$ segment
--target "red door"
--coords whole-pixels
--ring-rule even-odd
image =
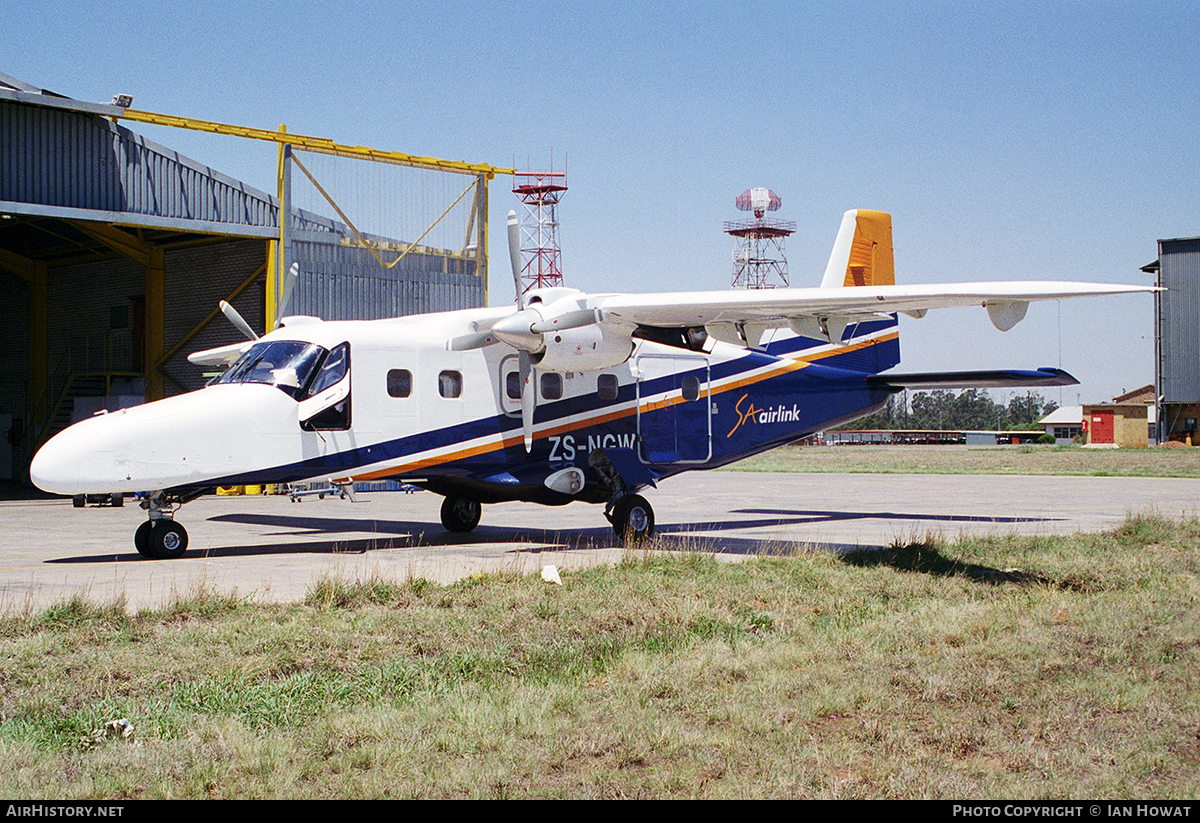
[[[1090,422],[1091,434],[1090,443],[1114,443],[1114,412],[1097,410],[1090,413]]]

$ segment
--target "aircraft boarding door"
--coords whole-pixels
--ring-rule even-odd
[[[645,463],[705,463],[711,458],[711,428],[708,359],[702,356],[666,355],[640,355],[636,362],[638,373],[638,402],[637,425],[640,459]]]

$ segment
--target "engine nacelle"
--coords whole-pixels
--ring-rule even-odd
[[[603,324],[594,324],[581,327],[544,333],[544,350],[534,357],[536,368],[540,370],[563,373],[603,369],[618,365],[628,360],[632,353],[633,343],[630,330],[608,328]]]

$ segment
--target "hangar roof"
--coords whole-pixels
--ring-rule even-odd
[[[118,225],[142,243],[164,244],[222,236],[274,238],[278,236],[278,199],[132,132],[109,119],[125,112],[119,106],[78,101],[34,86],[0,72],[0,133],[5,134],[4,151],[0,153],[0,247],[28,258],[54,263],[94,255],[104,245],[80,226],[78,220]],[[337,231],[340,227],[328,218],[301,211],[296,229],[323,232]]]

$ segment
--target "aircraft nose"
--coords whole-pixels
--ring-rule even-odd
[[[64,437],[71,429],[67,429],[47,442],[35,455],[30,465],[30,478],[34,485],[47,492],[62,494],[74,494],[81,480],[80,465],[80,453],[72,444],[73,437]]]
[[[111,415],[85,419],[69,427],[53,437],[38,451],[30,465],[30,479],[37,487],[52,493],[73,495],[124,491],[120,483],[125,477],[125,472],[116,471],[116,451],[136,432],[136,428]]]

